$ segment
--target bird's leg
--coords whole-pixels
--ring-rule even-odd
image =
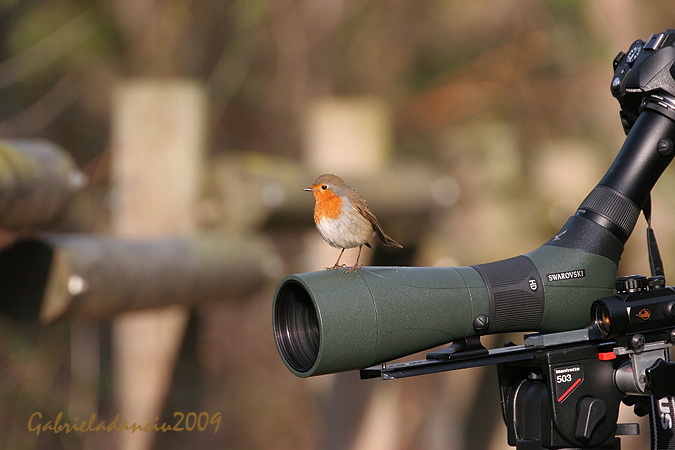
[[[345,267],[345,265],[340,265],[339,262],[343,253],[345,249],[343,248],[340,253],[336,262],[333,266],[325,268],[326,270],[330,270],[337,269],[343,267]]]
[[[356,271],[358,268],[362,267],[359,263],[360,256],[362,249],[362,245],[360,245],[358,249],[357,257],[354,266],[351,267],[347,269],[344,273],[348,273]]]

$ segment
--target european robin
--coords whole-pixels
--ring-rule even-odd
[[[337,176],[332,174],[323,174],[317,178],[311,186],[302,190],[312,192],[315,198],[314,219],[317,228],[322,238],[332,246],[342,249],[334,265],[325,269],[330,270],[347,266],[338,264],[345,249],[359,247],[355,265],[347,269],[344,273],[355,271],[360,267],[359,262],[362,246],[372,247],[368,242],[376,234],[386,246],[402,248],[402,245],[387,235],[383,230],[378,220],[370,210],[365,199],[354,189]]]

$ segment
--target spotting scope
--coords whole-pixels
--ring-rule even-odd
[[[338,270],[292,274],[282,279],[275,292],[273,306],[273,330],[279,352],[288,369],[297,376],[304,377],[364,368],[463,338],[495,333],[536,331],[542,333],[558,332],[583,328],[590,324],[589,312],[595,300],[612,296],[621,254],[641,212],[649,203],[651,190],[675,154],[675,81],[673,77],[675,56],[675,29],[653,36],[646,42],[639,40],[615,59],[611,91],[621,106],[621,118],[627,137],[616,158],[600,181],[555,236],[533,251],[506,260],[461,267],[364,267],[347,275]]]

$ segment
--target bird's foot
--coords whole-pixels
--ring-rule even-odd
[[[336,263],[335,265],[328,267],[325,268],[325,270],[333,270],[343,268],[347,266],[345,264],[341,264],[341,265]]]
[[[357,271],[357,269],[361,268],[363,266],[359,264],[353,266],[348,268],[348,269],[343,272],[344,274]]]

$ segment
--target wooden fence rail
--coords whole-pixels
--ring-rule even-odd
[[[0,251],[0,311],[12,317],[38,319],[45,324],[59,319],[110,319],[122,312],[175,304],[192,305],[201,302],[237,297],[259,286],[266,279],[265,266],[273,253],[263,240],[223,235],[148,239],[125,239],[77,234],[50,234],[43,238],[21,240]]]
[[[85,183],[85,178],[76,167],[71,156],[55,144],[42,140],[1,140],[0,145],[0,227],[14,229],[29,225],[45,225],[55,220],[64,212],[72,197]]]

